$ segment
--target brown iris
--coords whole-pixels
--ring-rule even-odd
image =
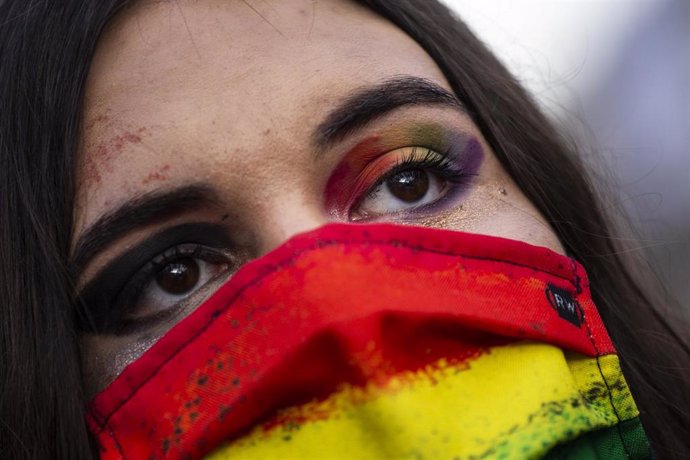
[[[178,259],[167,264],[163,268],[156,276],[156,282],[162,290],[170,294],[177,295],[181,295],[187,293],[196,287],[200,277],[200,269],[198,264],[194,258],[187,257]]]
[[[425,196],[429,189],[429,179],[428,175],[425,171],[418,169],[412,169],[399,172],[386,180],[386,185],[393,196],[405,202],[412,203],[419,201]]]

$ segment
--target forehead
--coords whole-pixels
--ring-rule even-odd
[[[92,67],[88,90],[91,109],[109,108],[145,114],[154,111],[158,117],[164,107],[190,102],[218,106],[233,113],[264,112],[286,100],[332,98],[349,86],[378,80],[384,75],[402,72],[440,77],[432,61],[416,43],[393,25],[357,4],[341,0],[294,0],[269,3],[227,0],[203,0],[199,1],[141,2],[117,18],[103,38]],[[264,110],[256,110],[244,103],[251,99],[267,106]]]
[[[156,179],[169,176],[184,181],[170,164],[190,163],[185,172],[203,175],[209,170],[226,167],[234,158],[262,153],[263,159],[279,146],[284,150],[304,146],[311,129],[324,118],[331,106],[358,88],[397,75],[412,75],[433,80],[447,87],[438,68],[418,44],[391,23],[354,2],[339,0],[242,1],[236,0],[140,1],[120,14],[101,38],[87,83],[80,171],[78,177],[81,207],[77,210],[78,227],[89,224],[123,193],[143,193],[156,186]]]
[[[440,76],[432,61],[416,43],[398,28],[356,3],[342,0],[291,0],[270,3],[228,0],[141,2],[117,18],[103,37],[92,67],[88,88],[89,104],[93,110],[108,108],[144,114],[152,112],[159,116],[166,107],[196,101],[196,105],[214,106],[235,114],[268,113],[271,107],[289,101],[293,109],[303,108],[296,100],[335,99],[350,87],[380,80],[384,76],[399,73],[436,77]],[[264,106],[247,104],[251,99]]]

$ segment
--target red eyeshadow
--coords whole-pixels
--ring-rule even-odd
[[[325,203],[326,209],[337,217],[345,217],[348,209],[352,202],[357,196],[355,188],[360,181],[358,179],[362,170],[379,156],[386,153],[387,150],[382,143],[380,135],[374,135],[365,139],[350,150],[344,157],[335,169],[327,183],[325,191]]]

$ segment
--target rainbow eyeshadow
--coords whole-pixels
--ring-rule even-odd
[[[453,176],[453,180],[448,180],[449,185],[446,193],[429,207],[425,206],[429,211],[455,202],[466,189],[469,182],[478,172],[484,157],[483,150],[477,138],[431,123],[397,129],[385,134],[375,134],[364,139],[346,153],[329,178],[325,191],[325,209],[337,219],[348,220],[353,209],[370,192],[385,179],[390,172],[400,168],[403,163],[411,169],[423,169],[435,172],[443,179],[445,174]],[[441,160],[448,171],[434,171],[429,162],[439,163],[433,159]]]

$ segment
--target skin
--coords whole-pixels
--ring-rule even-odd
[[[330,109],[359,88],[405,74],[426,79],[450,91],[450,86],[428,54],[402,31],[360,6],[343,0],[242,1],[212,0],[173,2],[138,2],[115,18],[99,43],[87,83],[73,245],[95,221],[126,201],[146,193],[201,183],[215,190],[215,202],[133,231],[108,246],[87,264],[77,284],[84,286],[108,263],[155,232],[182,222],[220,222],[226,226],[237,249],[238,264],[265,254],[294,235],[334,221],[348,220],[326,209],[324,195],[329,178],[348,151],[368,137],[393,135],[400,125],[436,122],[480,142],[485,156],[477,175],[451,207],[417,216],[381,216],[374,220],[429,226],[511,238],[564,252],[553,231],[510,179],[469,117],[460,111],[440,106],[406,106],[379,118],[319,152],[312,143],[312,130],[324,120]],[[102,388],[166,331],[169,325],[144,333],[124,335],[84,334],[82,344],[88,391],[92,393]]]

